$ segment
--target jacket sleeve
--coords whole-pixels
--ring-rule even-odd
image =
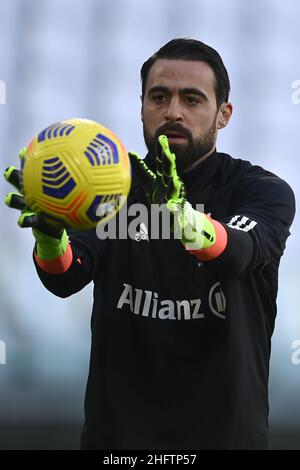
[[[69,238],[73,256],[72,263],[67,271],[61,274],[49,274],[40,268],[34,259],[35,264],[38,276],[45,287],[51,292],[60,297],[67,297],[79,291],[94,279],[95,273],[99,274],[104,265],[108,251],[109,239],[101,240],[97,237],[95,229],[83,232],[69,232]]]
[[[269,172],[266,176],[258,178],[254,176],[247,179],[246,185],[236,187],[234,198],[238,202],[234,204],[234,212],[229,216],[219,221],[224,225],[228,235],[228,241],[226,249],[217,259],[210,262],[211,267],[216,269],[227,277],[238,279],[248,273],[260,271],[272,261],[279,260],[284,251],[287,238],[290,234],[289,230],[295,214],[295,198],[292,190],[286,182]]]

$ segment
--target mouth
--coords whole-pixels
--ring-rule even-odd
[[[168,131],[164,133],[168,138],[169,143],[177,143],[182,142],[187,139],[187,137],[179,132],[172,131]]]

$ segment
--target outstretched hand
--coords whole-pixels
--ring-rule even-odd
[[[16,209],[21,211],[18,221],[18,225],[22,228],[29,227],[33,228],[35,234],[37,231],[48,236],[60,239],[63,232],[63,227],[56,226],[52,224],[47,220],[47,216],[43,214],[38,214],[32,211],[26,204],[22,187],[22,178],[21,171],[13,166],[10,166],[5,170],[4,175],[5,180],[16,188],[17,192],[11,192],[6,195],[5,200],[6,205],[11,208]],[[25,146],[19,153],[19,156],[21,163],[27,150]]]

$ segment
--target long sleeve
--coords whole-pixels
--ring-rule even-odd
[[[95,272],[100,270],[104,262],[104,258],[108,252],[108,240],[101,240],[97,237],[95,229],[83,232],[69,232],[70,245],[73,257],[72,262],[68,269],[64,272],[60,274],[50,274],[44,271],[37,263],[34,258],[34,261],[39,278],[45,287],[54,294],[60,297],[67,297],[79,291],[87,285],[94,277]]]
[[[290,234],[289,230],[295,214],[295,198],[292,190],[286,182],[270,174],[260,178],[250,177],[241,186],[236,188],[236,200],[239,200],[233,213],[220,221],[226,229],[228,237],[227,247],[218,258],[210,262],[211,266],[231,278],[237,279],[250,272],[260,271],[272,261],[279,260],[284,251],[287,238]]]

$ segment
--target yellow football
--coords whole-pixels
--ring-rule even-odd
[[[124,203],[129,192],[131,181],[130,163],[127,151],[119,138],[110,130],[97,122],[85,119],[70,119],[57,122],[40,132],[29,145],[21,164],[22,178],[25,199],[28,205],[34,212],[46,214],[52,220],[62,222],[64,226],[77,230],[86,230],[95,227],[99,222],[104,223],[114,216]]]

